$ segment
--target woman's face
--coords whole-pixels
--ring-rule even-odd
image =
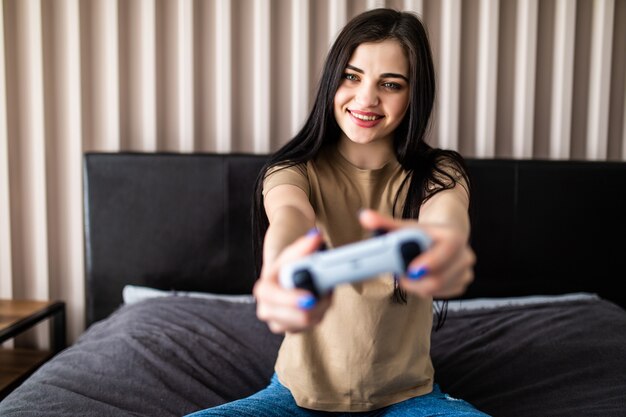
[[[393,133],[404,117],[409,104],[409,62],[398,40],[386,40],[381,42],[371,43],[364,43],[358,46],[351,57],[344,71],[343,78],[334,97],[334,114],[337,122],[344,134],[350,141],[361,144],[371,143],[382,139],[392,143]]]

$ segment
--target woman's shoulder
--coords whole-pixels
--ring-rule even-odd
[[[303,187],[308,183],[308,176],[306,163],[300,163],[286,162],[274,165],[268,168],[265,174],[264,181],[263,180],[265,192],[277,185],[284,184],[288,184],[297,185]]]
[[[309,191],[309,185],[308,178],[305,171],[301,170],[298,166],[288,166],[284,167],[276,166],[278,167],[271,168],[266,175],[263,184],[263,195],[267,195],[270,190],[281,185],[293,185],[298,187],[305,191],[308,195]]]
[[[462,186],[468,193],[470,181],[466,164],[464,157],[457,151],[438,148],[433,148],[429,160],[431,165],[429,169],[431,173],[427,178],[427,188],[429,192],[437,191],[454,188],[457,184]]]
[[[450,174],[454,176],[463,176],[467,171],[465,158],[457,151],[448,149],[438,148],[432,148],[425,155],[425,160],[435,174],[440,173]]]
[[[294,160],[277,161],[271,164],[267,169],[264,176],[264,195],[271,189],[278,185],[285,184],[295,185],[304,190],[310,196],[311,189],[329,181],[334,182],[336,178],[336,173],[337,165],[334,160],[333,151],[332,147],[328,146],[324,146],[312,157],[294,161]]]

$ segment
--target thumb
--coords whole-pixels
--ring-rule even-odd
[[[363,227],[369,230],[383,229],[389,231],[398,229],[399,227],[398,223],[392,218],[384,215],[374,210],[368,209],[364,209],[359,212],[359,221]]]

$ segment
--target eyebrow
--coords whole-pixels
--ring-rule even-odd
[[[401,74],[395,73],[383,73],[382,75],[381,73],[381,78],[399,78],[404,80],[408,83],[409,81],[407,77]],[[359,73],[364,74],[364,71],[361,69],[352,65],[349,64],[345,67]]]

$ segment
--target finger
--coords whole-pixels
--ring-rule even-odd
[[[460,295],[464,292],[466,288],[474,279],[473,263],[474,255],[470,251],[461,262],[457,262],[444,272],[436,274],[431,273],[419,280],[405,278],[400,281],[401,286],[408,291],[423,296],[431,296],[435,298],[447,298]]]
[[[284,330],[303,329],[313,324],[313,319],[315,316],[304,311],[293,308],[281,306],[274,306],[259,304],[257,307],[257,315],[259,319],[268,323],[272,323],[279,324]]]
[[[450,289],[450,293],[444,295],[447,297],[459,296],[463,294],[466,290],[469,285],[473,282],[474,278],[474,273],[473,269],[465,270],[463,277],[458,281],[458,285],[455,287]]]
[[[259,304],[263,304],[288,307],[293,308],[311,309],[316,303],[315,298],[310,292],[303,289],[289,289],[282,287],[275,279],[260,279],[254,284],[253,293]]]
[[[392,218],[383,215],[373,210],[369,209],[364,209],[359,212],[359,221],[363,227],[369,230],[383,229],[389,231],[398,229],[400,227],[399,223]]]
[[[277,333],[289,331],[290,332],[298,332],[318,324],[322,319],[331,302],[330,297],[324,297],[313,307],[309,309],[295,308],[283,306],[268,305],[268,304],[257,305],[257,316],[261,319],[268,322],[268,325],[273,332]]]
[[[473,280],[474,274],[472,269],[465,269],[461,274],[461,275],[445,288],[434,292],[432,294],[434,298],[452,298],[460,295],[464,293],[467,287]]]
[[[451,265],[453,265],[460,260],[464,253],[471,250],[465,241],[460,238],[450,234],[448,230],[439,230],[434,228],[425,231],[433,238],[433,243],[431,247],[410,262],[407,268],[407,277],[415,279],[420,279],[431,274],[439,274]]]
[[[421,297],[433,297],[433,294],[437,291],[439,283],[434,279],[429,277],[419,281],[415,281],[410,279],[405,278],[401,279],[399,283],[400,287],[411,293],[415,294]]]
[[[452,293],[458,292],[459,288],[465,288],[465,277],[469,270],[467,267],[462,267],[458,265],[454,265],[453,269],[448,269],[442,273],[436,274],[431,273],[421,279],[417,280],[409,278],[404,279],[403,287],[411,292],[416,292],[425,295],[429,295],[435,297],[446,296]]]

